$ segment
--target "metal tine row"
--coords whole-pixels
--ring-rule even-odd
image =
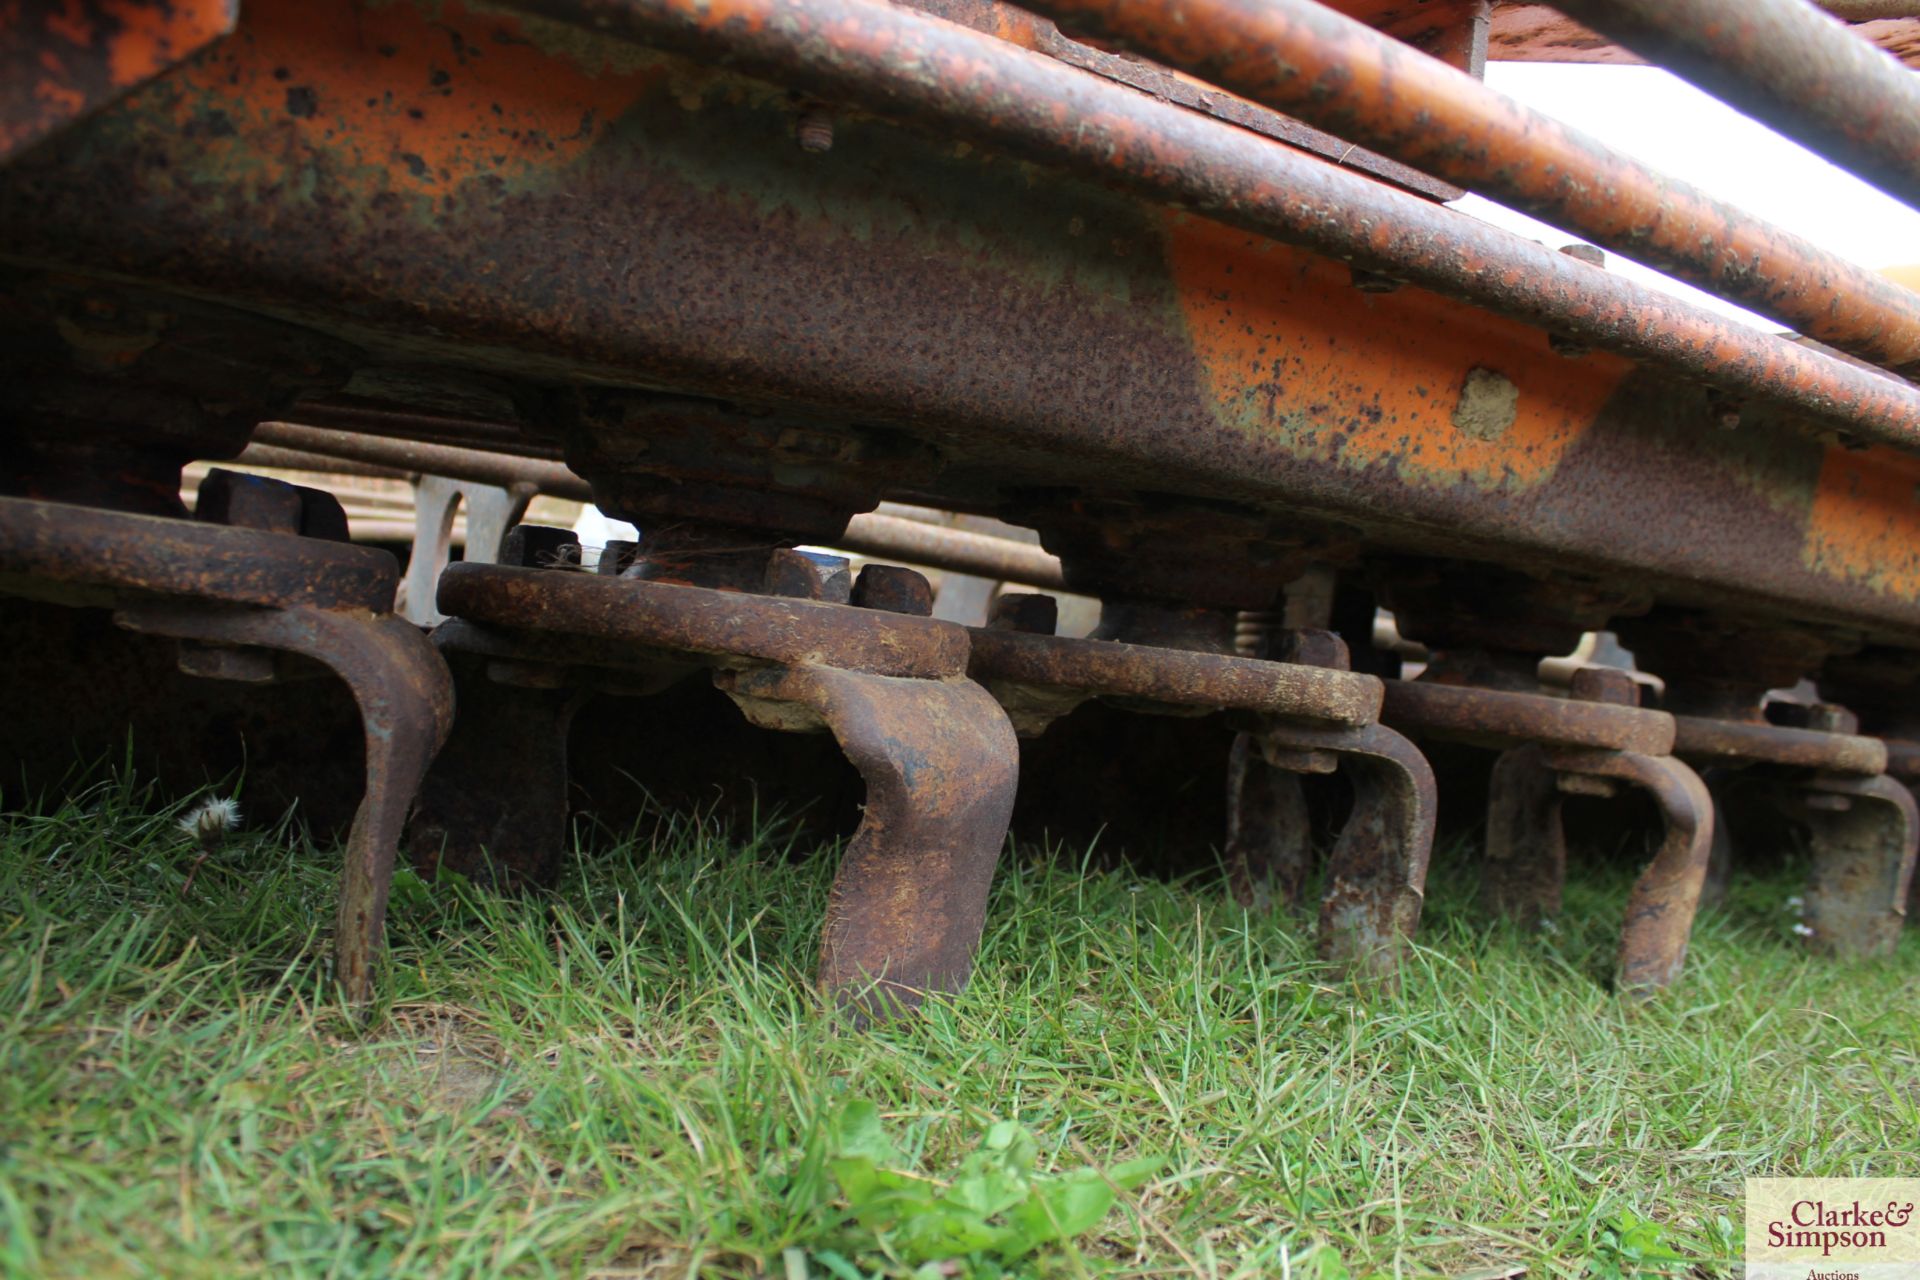
[[[1807,928],[1818,950],[1873,955],[1893,946],[1904,917],[1919,829],[1912,795],[1886,772],[1894,759],[1909,777],[1920,748],[1859,736],[1844,710],[1816,705],[1794,726],[1720,713],[1698,697],[1680,714],[1638,707],[1640,685],[1624,671],[1585,667],[1566,689],[1477,687],[1460,674],[1485,667],[1486,657],[1436,651],[1418,680],[1352,673],[1346,643],[1326,629],[1259,629],[1251,658],[1235,611],[1109,600],[1101,633],[1085,639],[1055,635],[1052,597],[1003,593],[983,628],[934,620],[930,585],[913,570],[804,552],[694,521],[671,525],[651,543],[610,545],[587,574],[572,532],[520,524],[502,536],[497,564],[471,559],[440,574],[433,639],[392,612],[398,568],[385,552],[347,545],[344,515],[331,495],[260,477],[211,472],[192,521],[0,499],[0,555],[12,586],[60,603],[110,604],[121,627],[178,638],[182,670],[219,679],[274,680],[273,650],[313,657],[346,681],[361,708],[367,747],[366,794],[349,839],[337,939],[339,975],[349,1000],[371,999],[388,885],[408,812],[407,844],[446,865],[532,883],[552,873],[567,836],[567,725],[587,695],[648,696],[692,675],[708,679],[762,728],[831,733],[868,784],[866,813],[839,866],[823,936],[820,982],[862,1018],[891,1015],[967,980],[1018,779],[1016,742],[1094,699],[1150,715],[1214,715],[1234,734],[1228,855],[1236,894],[1297,904],[1311,871],[1300,779],[1340,771],[1352,781],[1353,810],[1328,856],[1318,924],[1322,956],[1348,975],[1391,983],[1418,924],[1438,802],[1431,767],[1402,732],[1496,747],[1483,900],[1492,911],[1534,922],[1557,914],[1567,858],[1560,803],[1566,793],[1611,795],[1622,782],[1650,794],[1666,829],[1629,902],[1615,980],[1623,994],[1654,992],[1676,978],[1715,857],[1714,797],[1688,762],[1758,769],[1813,837]]]

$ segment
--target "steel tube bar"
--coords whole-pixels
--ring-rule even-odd
[[[843,535],[834,541],[837,549],[967,573],[998,581],[1056,590],[1066,588],[1060,560],[1039,547],[1005,538],[879,513],[854,515]]]
[[[971,631],[969,671],[975,680],[992,687],[995,682],[1087,690],[1101,696],[1126,696],[1170,705],[1242,710],[1358,728],[1372,723],[1380,714],[1383,684],[1372,676],[1326,668],[1151,646],[974,627]]]
[[[1674,754],[1689,758],[1741,760],[1867,776],[1884,773],[1889,755],[1882,740],[1850,734],[1792,728],[1764,723],[1748,723],[1691,715],[1675,715]]]
[[[353,476],[363,478],[402,481],[410,479],[413,474],[404,469],[269,445],[251,444],[232,460],[232,465],[275,470]]]
[[[1850,22],[1862,22],[1920,16],[1920,4],[1913,0],[1814,0],[1819,9]]]
[[[1920,295],[1652,168],[1485,85],[1481,80],[1312,0],[1039,0],[1030,7],[1072,29],[1080,28],[1498,201],[1773,318],[1811,337],[1909,376],[1920,372]]]
[[[1418,681],[1386,680],[1383,719],[1399,728],[1476,737],[1519,745],[1535,742],[1562,746],[1631,751],[1661,757],[1672,750],[1676,731],[1674,717],[1655,710],[1549,697],[1543,695]]]
[[[388,469],[387,474],[429,474],[503,487],[530,486],[550,496],[585,502],[594,501],[590,484],[562,464],[489,451],[400,440],[286,423],[263,423],[254,431],[254,442],[239,460],[262,466],[327,466],[330,459]],[[1035,545],[876,513],[855,515],[836,544],[838,549],[1048,589],[1061,589],[1065,586],[1059,559]]]
[[[1555,7],[1641,56],[1664,67],[1914,207],[1920,208],[1920,85],[1899,61],[1856,36],[1843,24],[1799,0],[1639,0],[1556,0]]]
[[[1476,220],[1061,65],[986,35],[866,0],[524,0],[519,7],[586,28],[732,64],[797,90],[853,103],[1094,180],[1452,296],[1601,349],[1685,371],[1736,396],[1778,401],[1840,430],[1911,450],[1920,448],[1920,394],[1910,386],[1751,329]]]
[[[331,429],[268,421],[256,427],[252,439],[255,444],[386,467],[411,474],[430,474],[505,487],[529,485],[548,495],[580,501],[592,501],[591,486],[562,463],[520,457],[495,451],[387,438]]]

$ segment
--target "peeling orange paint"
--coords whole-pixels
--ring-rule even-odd
[[[262,0],[248,6],[241,29],[219,51],[176,78],[184,91],[174,102],[176,123],[206,129],[208,112],[221,116],[209,147],[222,145],[258,164],[262,151],[287,163],[268,162],[259,177],[278,181],[307,148],[322,149],[379,185],[437,197],[475,177],[511,180],[533,168],[550,168],[586,151],[658,76],[646,70],[581,67],[544,49],[521,18],[476,10],[450,0],[427,11],[408,2],[355,10],[351,22],[341,22],[338,9],[288,0]],[[261,135],[279,135],[278,152],[260,146]]]
[[[122,30],[110,47],[110,76],[115,84],[128,89],[171,67],[201,47],[231,31],[236,19],[236,0],[202,0],[196,4],[166,4],[133,0],[115,5]]]
[[[1283,436],[1299,453],[1356,468],[1388,465],[1406,479],[1439,485],[1528,486],[1545,478],[1598,415],[1631,364],[1602,352],[1571,358],[1553,352],[1542,333],[1408,286],[1383,294],[1357,290],[1346,267],[1306,252],[1262,240],[1189,216],[1172,214],[1167,221],[1167,255],[1195,350],[1207,374],[1220,420],[1245,430]],[[1460,413],[1463,394],[1501,379],[1518,391],[1505,426],[1489,430],[1480,415]]]
[[[1881,593],[1910,597],[1920,595],[1920,459],[1884,446],[1857,451],[1830,446],[1826,453],[1808,518],[1803,561],[1810,570],[1858,581]]]
[[[34,143],[173,68],[234,28],[237,0],[60,0],[59,5],[13,2],[0,4],[0,160]]]

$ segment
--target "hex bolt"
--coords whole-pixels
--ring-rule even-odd
[[[300,532],[303,536],[338,542],[351,542],[348,520],[343,506],[335,495],[324,490],[303,486],[294,486],[301,497]]]
[[[1343,671],[1350,670],[1350,652],[1344,639],[1332,631],[1317,629],[1300,628],[1269,632],[1263,656],[1270,660],[1294,665],[1320,667]]]
[[[625,574],[638,560],[640,552],[639,543],[631,540],[609,540],[602,549],[596,565],[596,573],[603,576],[619,577]]]
[[[1587,666],[1577,669],[1572,675],[1570,689],[1572,699],[1578,701],[1632,707],[1640,705],[1640,687],[1629,672],[1617,668],[1598,666]]]
[[[1058,623],[1058,602],[1053,596],[1039,593],[1004,593],[995,598],[991,603],[987,625],[989,629],[1048,635],[1055,634]]]
[[[260,684],[274,683],[277,678],[277,661],[274,653],[265,649],[180,639],[177,643],[177,669],[184,675],[239,683]]]
[[[817,106],[804,109],[800,114],[796,123],[796,138],[801,150],[816,154],[830,151],[834,142],[834,124],[832,115],[826,108]]]
[[[298,486],[280,480],[216,468],[209,471],[201,483],[195,509],[195,520],[236,528],[296,535],[301,532],[305,504]]]
[[[1384,274],[1358,267],[1350,267],[1350,282],[1353,288],[1360,292],[1374,294],[1388,294],[1398,291],[1402,286],[1402,282]]]
[[[892,565],[870,564],[862,568],[853,586],[851,603],[857,607],[917,616],[930,616],[932,611],[932,589],[926,578],[914,570]]]
[[[1262,745],[1262,756],[1267,764],[1276,769],[1297,774],[1331,774],[1337,771],[1340,757],[1335,752],[1284,746],[1265,741]]]
[[[345,542],[350,540],[347,518],[338,498],[324,490],[292,484],[277,479],[215,468],[202,480],[195,508],[195,520],[232,527]]]
[[[848,603],[855,589],[850,572],[850,562],[846,557],[781,548],[773,552],[767,560],[763,590],[769,595],[842,604]]]
[[[1843,705],[1829,703],[1815,703],[1807,708],[1805,725],[1808,729],[1835,734],[1858,734],[1858,716]]]
[[[571,530],[538,525],[520,524],[509,530],[502,542],[499,561],[501,565],[526,568],[577,568],[581,563],[579,539]]]
[[[555,689],[567,687],[567,675],[566,668],[545,664],[503,659],[491,659],[485,665],[486,678],[492,683],[514,687],[537,689]]]

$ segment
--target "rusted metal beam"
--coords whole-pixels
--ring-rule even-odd
[[[1575,18],[1916,208],[1920,206],[1920,86],[1905,67],[1833,18],[1798,0],[1615,0],[1556,0],[1556,5]]]
[[[1033,7],[1071,29],[1083,29],[1484,195],[1766,315],[1800,332],[1908,376],[1920,371],[1920,295],[1663,173],[1488,87],[1478,79],[1310,0],[1035,0]]]
[[[1681,369],[1729,392],[1790,405],[1837,429],[1911,450],[1920,448],[1920,392],[1628,281],[1504,231],[1095,79],[1065,74],[1057,64],[1003,42],[868,0],[734,0],[719,11],[698,0],[523,0],[522,8],[587,28],[725,62],[832,99],[849,101],[1155,200],[1195,209],[1221,221],[1446,294],[1628,357]]]
[[[848,107],[826,155],[798,151],[789,92],[722,68],[451,0],[352,9],[342,0],[253,0],[232,38],[14,163],[0,186],[0,246],[9,316],[19,316],[22,271],[51,272],[108,298],[107,278],[138,282],[147,295],[216,298],[360,344],[375,372],[400,365],[543,417],[568,386],[644,387],[856,425],[938,464],[878,496],[1024,519],[1029,494],[1063,486],[1124,503],[1169,494],[1356,541],[1370,557],[1416,552],[1583,574],[1675,602],[1871,628],[1894,644],[1920,641],[1920,459],[1823,443],[1792,415],[1706,393],[1694,380],[1548,341],[1551,334],[1418,288],[1358,289],[1346,263],[1032,166],[984,146],[929,146],[924,132]],[[75,314],[9,341],[16,392],[40,347],[89,317]],[[647,424],[608,422],[604,441],[613,457],[660,449]],[[1033,58],[1051,77],[1137,98],[1057,63]],[[1177,112],[1266,156],[1285,149]],[[450,406],[474,397],[434,393],[393,402]],[[373,168],[367,155],[419,157]],[[467,61],[446,56],[452,30]]]

